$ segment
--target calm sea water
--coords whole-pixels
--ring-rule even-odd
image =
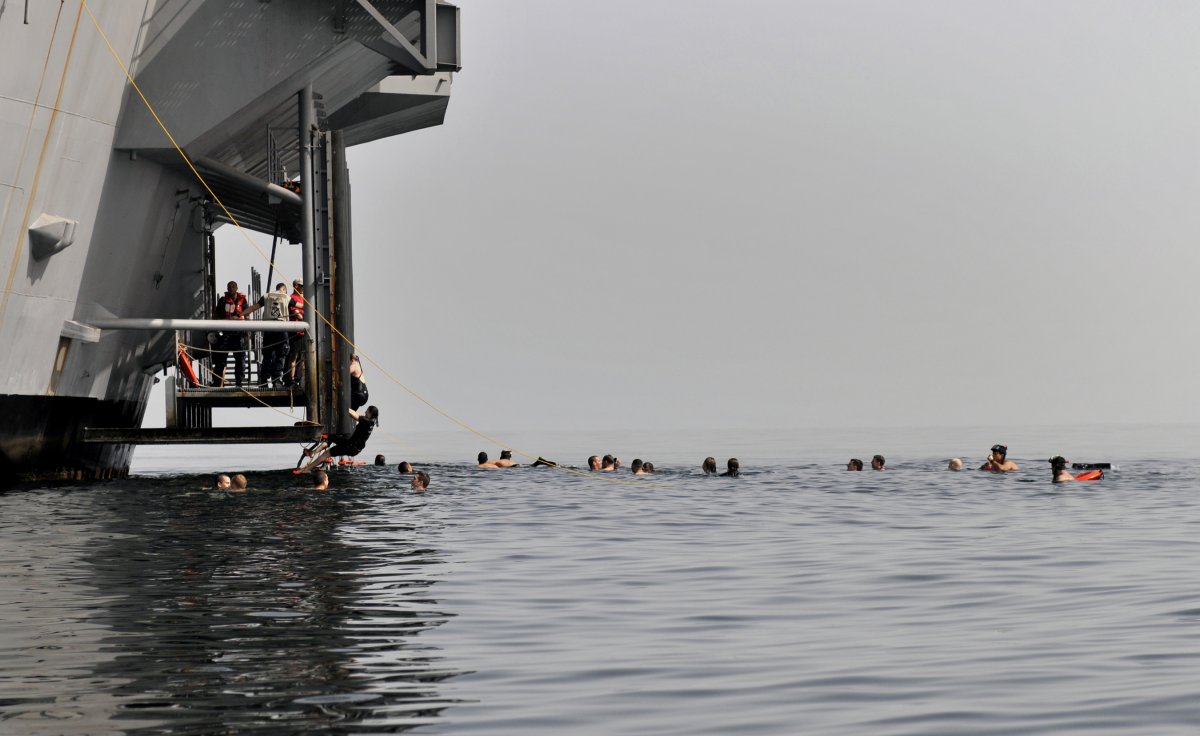
[[[1195,426],[703,434],[530,434],[512,439],[560,461],[580,463],[592,452],[653,460],[664,472],[650,483],[533,469],[481,472],[458,460],[486,447],[461,436],[390,437],[367,449],[424,463],[435,478],[428,494],[414,495],[392,467],[339,470],[330,493],[308,492],[283,468],[293,451],[141,451],[135,479],[102,485],[25,489],[0,495],[0,734],[393,733],[570,734],[1193,734],[1200,728],[1200,502],[1200,431]],[[1100,483],[1052,486],[1044,457],[1061,453],[1074,460],[1109,460],[1120,466]],[[942,470],[948,456],[976,463],[999,440],[1027,470],[1006,476]],[[212,472],[248,470],[253,489],[241,497],[207,490]],[[742,459],[741,479],[701,478],[697,465],[708,454]],[[847,474],[841,463],[885,453],[892,470]]]

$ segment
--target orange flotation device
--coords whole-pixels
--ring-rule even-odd
[[[1091,481],[1103,478],[1103,472],[1100,470],[1092,470],[1080,473],[1074,476],[1075,481]]]
[[[185,376],[194,388],[199,386],[199,379],[194,369],[190,356],[186,351],[183,345],[178,346],[178,363]]]

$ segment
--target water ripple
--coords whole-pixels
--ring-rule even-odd
[[[0,496],[0,732],[38,734],[385,733],[760,734],[1193,734],[1200,715],[1195,685],[1200,673],[1200,597],[1193,589],[1200,501],[1193,497],[1198,475],[1188,462],[1172,461],[1144,468],[1133,462],[1088,488],[1055,488],[1033,473],[1018,477],[928,471],[917,462],[888,474],[847,474],[833,466],[784,464],[755,469],[736,481],[698,477],[690,468],[666,468],[651,488],[527,469],[485,474],[463,466],[436,466],[433,490],[417,497],[390,468],[356,468],[336,473],[334,492],[313,494],[282,473],[254,474],[249,495],[208,492],[206,477],[158,477],[91,487],[32,490]]]

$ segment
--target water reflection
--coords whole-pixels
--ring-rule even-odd
[[[437,683],[457,673],[443,668],[437,650],[420,645],[420,633],[447,620],[431,593],[440,559],[429,543],[438,527],[415,511],[347,491],[319,494],[279,485],[280,480],[262,477],[250,494],[238,496],[199,490],[205,479],[189,478],[131,482],[120,491],[105,486],[88,491],[109,506],[79,559],[98,606],[90,621],[108,631],[95,646],[110,654],[86,673],[92,681],[112,683],[117,705],[113,716],[128,733],[210,734],[215,732],[270,733],[322,730],[395,733],[430,721],[450,703],[439,697]]]

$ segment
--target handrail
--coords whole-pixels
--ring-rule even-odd
[[[256,320],[212,320],[161,318],[117,318],[111,319],[88,320],[87,325],[102,330],[144,330],[157,331],[180,330],[200,330],[226,332],[296,332],[303,330],[311,335],[311,327],[308,322],[300,321]]]

